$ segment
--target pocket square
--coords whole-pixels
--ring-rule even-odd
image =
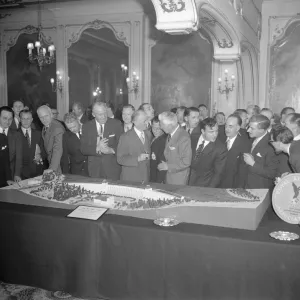
[[[170,150],[175,150],[177,148],[170,146],[169,147]]]
[[[7,147],[7,145],[6,145],[2,147],[1,150],[5,150]]]
[[[114,134],[110,135],[108,136],[110,137],[114,137],[116,135]]]
[[[255,154],[259,157],[262,157],[260,153]]]

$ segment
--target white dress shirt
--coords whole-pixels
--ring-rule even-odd
[[[17,129],[19,127],[19,123],[20,123],[19,119],[16,117],[14,117],[14,118],[16,125]]]
[[[145,136],[144,131],[142,131],[138,130],[135,126],[134,129],[136,133],[144,145],[145,141]]]
[[[199,137],[196,149],[197,151],[198,147],[203,143],[204,140],[204,145],[203,150],[210,142],[204,139],[202,133],[200,137]]]
[[[265,134],[260,137],[255,139],[252,144],[251,153],[253,151],[256,146],[268,133],[268,131],[266,131]]]
[[[104,133],[105,124],[101,124],[96,121],[97,131],[98,135],[99,134],[101,130],[100,128],[102,125],[102,136]]]
[[[29,127],[30,128],[26,129],[22,127],[21,126],[22,131],[25,137],[26,131],[27,129],[28,133],[30,140],[31,142],[31,128]]]
[[[232,138],[227,138],[226,144],[227,142],[227,146],[228,152],[230,150],[234,142],[237,137],[237,135]]]
[[[8,128],[4,129],[1,127],[0,128],[0,133],[4,133],[7,137],[8,132]]]

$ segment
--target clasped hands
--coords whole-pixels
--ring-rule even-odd
[[[108,147],[108,139],[106,138],[102,138],[104,139],[100,139],[98,143],[96,148],[96,152],[99,154],[114,154],[115,152],[112,148]]]
[[[167,171],[168,169],[168,165],[165,161],[161,161],[160,165],[159,163],[157,167],[159,171]]]

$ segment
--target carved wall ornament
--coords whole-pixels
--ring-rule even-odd
[[[99,30],[103,28],[108,28],[112,30],[117,40],[123,42],[126,46],[130,46],[129,38],[130,32],[130,22],[118,23],[114,23],[112,26],[112,24],[105,21],[99,20],[98,19],[91,22],[87,23],[83,25],[68,25],[66,26],[67,30],[67,39],[66,48],[69,48],[72,44],[77,42],[80,38],[82,33],[87,29],[94,29]],[[128,29],[126,33],[125,34],[124,29]]]
[[[165,13],[180,12],[184,10],[185,10],[185,2],[182,0],[159,0],[160,2],[161,7]]]
[[[232,48],[234,44],[233,43],[232,41],[227,41],[224,37],[223,39],[218,41],[218,44],[219,48]]]

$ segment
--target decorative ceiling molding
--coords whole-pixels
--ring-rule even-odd
[[[224,14],[215,7],[208,3],[203,3],[199,9],[200,23],[201,27],[206,31],[210,38],[213,44],[214,54],[214,58],[218,60],[231,61],[238,60],[240,56],[240,45],[239,38],[235,30],[229,21]]]
[[[157,22],[156,27],[157,29],[173,35],[188,34],[193,31],[197,31],[199,27],[198,16],[196,7],[195,0],[151,0],[153,4],[155,9]]]

